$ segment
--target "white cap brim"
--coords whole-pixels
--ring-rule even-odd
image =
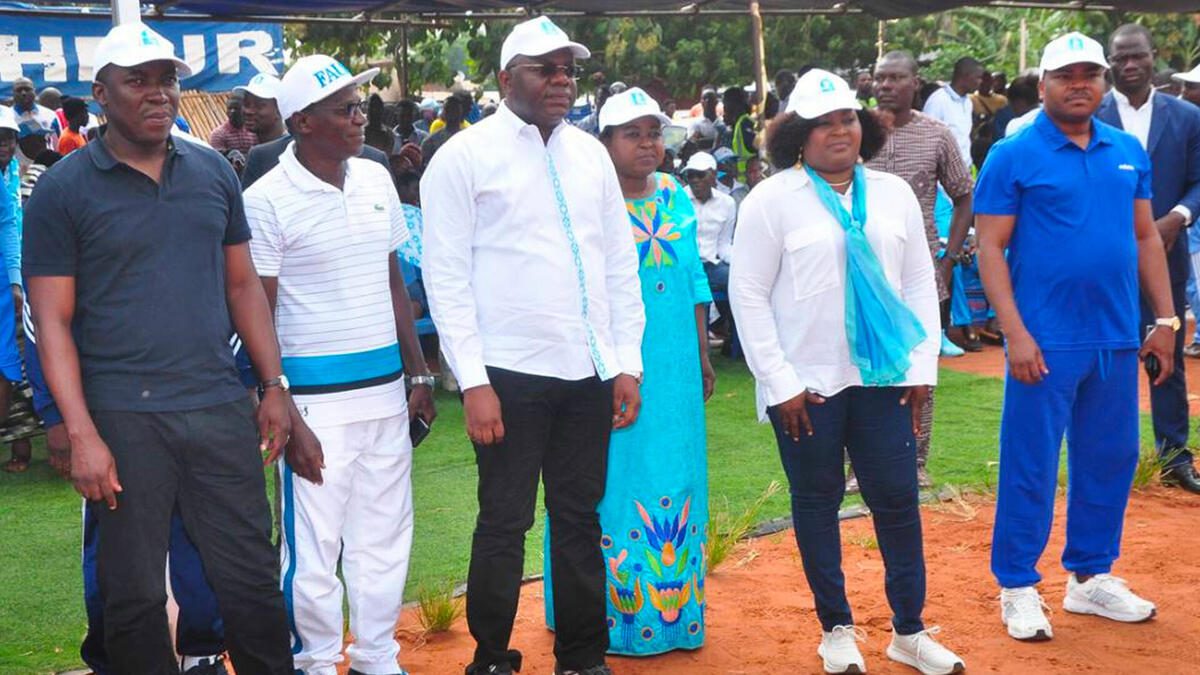
[[[1184,73],[1177,73],[1172,75],[1172,79],[1182,82],[1195,84],[1196,83],[1200,83],[1200,65],[1192,70]]]
[[[631,116],[623,116],[626,118],[606,119],[600,131],[613,127],[618,127],[629,123],[644,117],[650,117],[658,120],[664,126],[668,126],[672,123],[671,119],[664,114],[660,113],[649,113],[639,112]]]
[[[568,42],[556,44],[544,50],[523,50],[519,52],[508,55],[501,67],[503,69],[508,67],[512,60],[519,56],[536,57],[540,56],[564,49],[569,49],[575,58],[580,59],[586,59],[590,58],[591,54],[590,50],[584,45],[569,40]],[[536,53],[529,53],[532,51],[536,51]]]
[[[1041,65],[1041,71],[1044,73],[1059,70],[1077,64],[1085,64],[1096,65],[1108,70],[1110,64],[1101,59],[1092,57],[1064,56],[1066,57],[1048,59],[1043,61]]]
[[[258,98],[275,100],[278,96],[278,91],[271,91],[267,88],[259,85],[250,84],[248,85],[241,85],[233,87],[232,91],[235,92],[249,93]]]
[[[143,60],[129,59],[114,59],[102,64],[98,64],[94,71],[94,80],[98,77],[103,68],[109,65],[114,65],[125,68],[130,68],[157,61],[169,61],[175,64],[177,70],[177,74],[180,79],[190,77],[193,73],[191,68],[186,61],[175,56],[167,55]]]
[[[816,98],[795,96],[795,91],[789,99],[785,112],[794,112],[802,118],[812,120],[834,111],[841,110],[861,110],[862,106],[852,91],[848,91],[837,95]]]

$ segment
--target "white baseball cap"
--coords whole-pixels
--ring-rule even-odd
[[[815,119],[835,110],[860,110],[862,107],[857,98],[855,91],[851,89],[844,79],[826,70],[812,69],[799,79],[788,99],[785,112],[794,112],[804,119]]]
[[[684,173],[691,171],[697,171],[701,172],[717,170],[717,163],[714,157],[710,154],[706,152],[696,152],[690,156],[683,170]]]
[[[568,47],[576,58],[585,59],[590,57],[591,53],[589,49],[581,44],[571,41],[565,32],[545,16],[539,16],[516,25],[502,43],[500,63],[502,69],[507,67],[516,56],[539,56]]]
[[[670,125],[672,120],[662,113],[659,104],[641,88],[635,87],[626,90],[607,99],[599,113],[599,127],[601,131],[609,127],[619,126],[642,117],[653,117],[660,121],[663,126]]]
[[[1105,56],[1103,46],[1097,41],[1079,32],[1072,32],[1054,39],[1045,46],[1040,65],[1041,73],[1053,71],[1078,63],[1086,63],[1098,65],[1106,69],[1110,66]]]
[[[20,129],[14,112],[11,107],[0,105],[0,129],[9,129],[19,134]]]
[[[280,79],[271,74],[260,72],[250,79],[248,83],[244,85],[240,85],[233,88],[233,92],[243,92],[251,94],[259,98],[266,99],[277,99],[281,83]]]
[[[1198,65],[1190,71],[1183,73],[1177,73],[1171,76],[1172,78],[1178,81],[1194,84],[1200,83],[1200,65]]]
[[[174,45],[168,40],[141,22],[133,22],[114,26],[99,42],[93,54],[93,81],[95,81],[102,70],[109,65],[116,65],[122,67],[131,67],[150,62],[164,60],[173,62],[176,66],[179,77],[186,78],[193,73],[187,62],[176,56]]]
[[[380,72],[379,68],[371,68],[357,75],[352,75],[344,65],[328,55],[311,55],[300,58],[290,67],[281,80],[276,99],[281,116],[285,120],[289,119],[292,115],[348,87],[358,87],[371,80]]]

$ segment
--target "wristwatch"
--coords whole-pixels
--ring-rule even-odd
[[[1178,316],[1173,316],[1169,317],[1161,317],[1156,319],[1155,323],[1155,327],[1162,326],[1170,327],[1173,332],[1178,332],[1182,327],[1182,323]]]
[[[286,392],[290,390],[290,383],[286,375],[282,374],[275,378],[260,382],[259,387],[260,391],[264,391],[269,388],[278,387],[281,391]]]
[[[410,376],[409,381],[410,386],[414,387],[417,386],[426,386],[433,388],[436,382],[435,376],[426,374],[427,375],[418,375]]]

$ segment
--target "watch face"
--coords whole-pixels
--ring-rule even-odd
[[[280,374],[279,378],[281,389],[284,391],[290,391],[290,382],[286,375]]]

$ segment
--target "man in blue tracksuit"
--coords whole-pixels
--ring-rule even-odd
[[[1136,595],[1109,571],[1118,556],[1124,515],[1139,450],[1137,378],[1139,354],[1159,384],[1171,375],[1178,318],[1173,307],[1163,244],[1154,223],[1151,206],[1151,162],[1136,137],[1093,118],[1104,96],[1107,62],[1102,45],[1080,33],[1071,33],[1049,43],[1043,56],[1041,89],[1045,106],[1033,124],[994,146],[977,182],[976,207],[980,265],[984,287],[1006,334],[1008,367],[1000,435],[1000,474],[991,568],[1001,587],[1001,616],[1012,638],[1043,641],[1053,636],[1036,584],[1042,579],[1035,568],[1050,536],[1062,438],[1068,436],[1067,540],[1062,560],[1070,575],[1063,609],[1129,623],[1153,617],[1156,606]],[[1139,310],[1139,284],[1156,318],[1143,341]]]
[[[185,675],[223,675],[227,672],[223,663],[224,631],[215,595],[206,578],[198,551],[185,531],[182,519],[177,512],[172,515],[169,550],[171,588],[179,609],[176,631],[176,650],[182,655],[181,670]],[[80,651],[81,657],[96,675],[105,675],[112,672],[104,645],[103,600],[96,572],[96,550],[100,534],[95,503],[84,501],[82,567],[84,586],[84,597],[88,626]],[[27,303],[23,309],[24,326],[27,342],[25,353],[26,374],[32,387],[35,411],[47,431],[47,446],[54,464],[61,471],[69,472],[70,445],[61,416],[46,384],[36,348],[36,338],[29,307]]]

